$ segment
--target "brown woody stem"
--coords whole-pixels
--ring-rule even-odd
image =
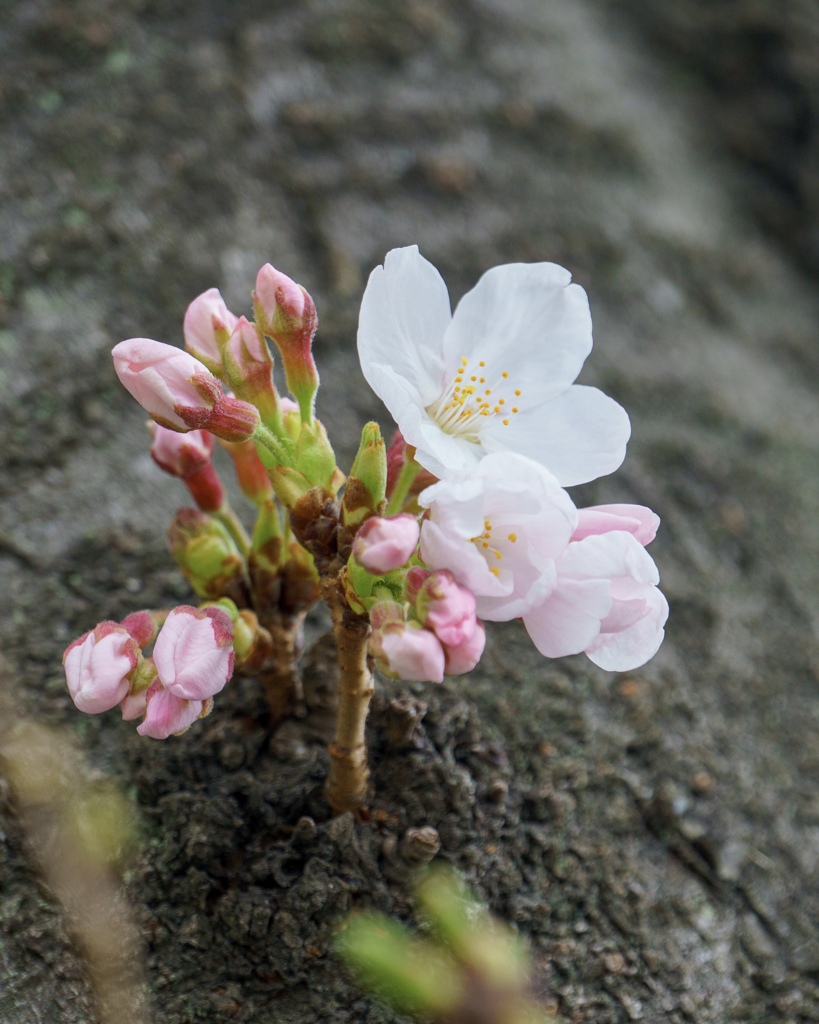
[[[301,676],[297,662],[303,647],[303,625],[305,613],[301,612],[293,616],[278,615],[265,623],[265,628],[270,632],[273,643],[273,661],[259,673],[259,681],[263,689],[273,720],[279,720],[297,713],[303,708],[303,693]]]
[[[329,804],[334,814],[357,810],[366,801],[369,777],[365,736],[366,719],[374,689],[372,672],[368,663],[368,641],[371,629],[368,619],[356,614],[344,605],[338,590],[337,577],[323,580],[324,596],[332,612],[339,667],[339,700],[335,742],[329,748],[330,768],[326,791]]]

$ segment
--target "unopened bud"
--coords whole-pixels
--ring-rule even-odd
[[[370,651],[383,672],[390,677],[420,681],[443,682],[445,657],[442,645],[434,633],[413,622],[402,623],[388,622],[379,629],[375,629],[370,639]]]
[[[193,509],[181,509],[177,513],[168,532],[168,543],[170,551],[185,577],[198,595],[207,598],[217,598],[228,592],[232,583],[243,579],[245,570],[244,561],[225,527],[213,517]]]
[[[236,323],[224,352],[225,372],[229,385],[240,399],[250,402],[259,409],[263,420],[278,435],[282,430],[280,402],[273,380],[273,361],[263,334],[242,315]]]
[[[417,617],[422,624],[433,631],[443,643],[452,647],[457,647],[472,636],[476,628],[476,600],[472,592],[457,583],[450,570],[439,570],[429,574],[423,582],[414,600]]]
[[[213,373],[219,375],[222,370],[222,350],[227,343],[237,319],[227,308],[218,289],[212,287],[192,301],[185,314],[183,329],[186,350],[205,365]]]
[[[109,710],[119,704],[129,691],[131,676],[142,658],[138,645],[125,628],[117,623],[106,620],[70,644],[62,657],[68,688],[73,701],[80,711],[95,714]]]
[[[312,423],[314,399],[320,381],[312,353],[312,343],[318,324],[314,302],[306,290],[267,263],[258,273],[254,298],[256,318],[262,329],[276,344],[282,357],[288,389],[298,402],[303,422]]]
[[[386,517],[373,516],[365,521],[356,534],[352,549],[353,557],[358,564],[374,575],[383,575],[406,564],[416,550],[420,534],[418,523],[414,516],[405,514]]]

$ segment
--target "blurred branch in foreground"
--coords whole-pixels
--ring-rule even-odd
[[[357,913],[348,918],[339,935],[338,950],[363,985],[373,990],[398,1011],[445,1024],[556,1024],[555,1018],[533,1000],[530,955],[524,942],[507,926],[491,916],[454,872],[438,867],[429,871],[418,884],[418,902],[432,932],[429,938],[414,937],[404,926],[381,914]]]
[[[19,716],[13,694],[13,677],[6,663],[0,661],[0,770],[11,786],[15,809],[26,836],[28,850],[47,884],[64,908],[67,926],[85,960],[96,1003],[100,1024],[148,1024],[147,993],[141,976],[142,942],[130,916],[118,876],[136,843],[133,813],[114,783],[94,779],[82,755],[62,732]]]

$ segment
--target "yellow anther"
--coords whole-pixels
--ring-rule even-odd
[[[500,413],[501,411],[501,409],[499,405],[498,405],[494,407],[493,411],[496,413]]]
[[[485,367],[485,361],[480,361],[479,364],[480,367]]]
[[[486,388],[485,393],[488,397],[492,393],[491,389],[487,389]]]
[[[502,372],[502,376],[505,380],[509,376],[508,372],[504,371]]]
[[[511,533],[509,534],[508,535],[508,540],[514,544],[517,540],[517,536],[515,533]]]
[[[490,567],[490,572],[497,577],[500,573],[499,569],[495,567]]]
[[[519,397],[521,394],[522,393],[520,389],[516,389],[514,392],[515,396]]]
[[[489,547],[490,546],[488,541],[484,541],[482,542],[482,546],[484,549],[488,549]]]
[[[496,556],[499,560],[503,557],[500,551],[496,550],[494,552]]]
[[[477,376],[473,375],[469,379],[473,382],[477,381]]]
[[[502,421],[503,425],[509,425],[509,420],[507,419],[505,419]]]
[[[480,377],[480,383],[484,384],[486,382],[486,378],[484,377]]]
[[[463,356],[461,357],[461,361],[465,366],[468,362],[468,361],[467,357]]]
[[[505,399],[501,398],[498,403],[501,406],[505,404]]]
[[[517,407],[513,407],[511,411],[512,411],[513,414],[519,412],[519,410]]]

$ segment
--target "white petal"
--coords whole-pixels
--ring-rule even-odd
[[[622,463],[630,431],[629,419],[624,409],[616,402],[595,388],[575,385],[536,408],[523,410],[519,414],[508,417],[508,426],[493,416],[480,437],[486,452],[514,451],[529,457],[550,470],[564,487],[580,484],[612,472]]]
[[[610,587],[607,580],[594,579],[590,580],[560,579],[557,587],[547,599],[523,617],[524,624],[537,649],[546,657],[560,657],[583,652],[599,635],[601,621],[608,613],[611,607]]]
[[[668,604],[663,594],[653,587],[648,597],[650,608],[648,613],[636,623],[622,632],[601,634],[599,638],[588,647],[587,654],[591,661],[607,671],[630,671],[643,665],[652,658],[659,648],[664,638],[664,626],[668,616]]]
[[[616,589],[621,577],[628,577],[640,584],[654,585],[659,582],[659,575],[654,561],[632,534],[620,531],[601,535],[594,535],[570,544],[558,563],[559,574],[576,578],[605,578],[613,581]]]
[[[361,305],[358,334],[358,349],[364,376],[379,396],[387,402],[381,391],[384,368],[406,382],[408,391],[416,396],[421,406],[429,405],[441,393],[443,368],[442,349],[443,334],[452,319],[446,286],[437,270],[420,255],[416,245],[388,252],[383,267],[376,267],[372,272]]]
[[[562,391],[575,380],[592,346],[591,318],[586,294],[580,286],[570,284],[571,276],[566,269],[550,263],[502,265],[487,271],[472,290],[464,296],[456,310],[444,342],[444,356],[448,367],[458,367],[461,357],[467,357],[471,371],[477,361],[485,361],[484,377],[493,382],[504,370],[510,373],[509,385],[523,389],[526,404],[535,403]]]

